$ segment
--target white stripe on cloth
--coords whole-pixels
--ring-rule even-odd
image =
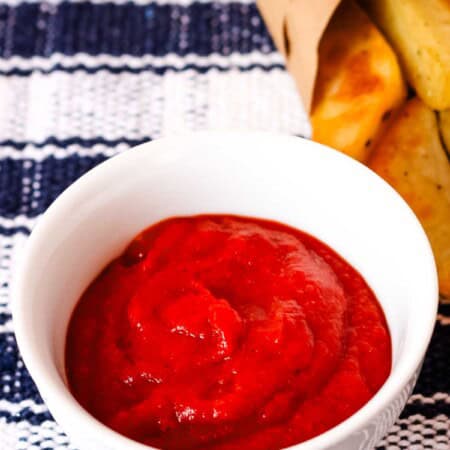
[[[50,71],[56,64],[68,69],[81,65],[89,69],[105,66],[113,68],[126,66],[132,69],[140,69],[148,67],[157,68],[169,67],[178,70],[190,65],[194,65],[200,68],[207,68],[211,66],[216,66],[226,69],[235,67],[245,69],[255,64],[267,67],[284,64],[283,57],[277,51],[266,54],[255,51],[247,54],[235,53],[225,56],[218,54],[203,56],[192,54],[181,56],[174,54],[170,54],[162,56],[146,55],[139,57],[129,55],[117,56],[102,54],[94,56],[83,53],[79,53],[69,56],[57,52],[47,58],[38,56],[27,58],[16,56],[6,59],[0,59],[0,72],[8,72],[14,69]]]
[[[6,412],[15,415],[26,409],[34,413],[34,414],[38,414],[49,411],[48,410],[47,406],[44,404],[38,404],[30,399],[23,400],[17,403],[8,401],[3,399],[0,402],[0,412]]]
[[[422,404],[434,404],[438,402],[443,402],[449,404],[450,404],[450,395],[449,393],[441,392],[437,392],[432,395],[433,396],[427,397],[429,396],[424,396],[421,394],[414,394],[409,398],[408,403],[413,403],[418,402]]]
[[[7,423],[0,419],[0,444],[5,446],[0,446],[0,450],[35,450],[50,449],[57,450],[76,450],[76,447],[70,444],[69,438],[65,435],[60,427],[53,421],[46,421],[39,426],[33,425],[26,421],[22,421],[15,423]]]
[[[0,333],[11,333],[14,331],[13,324],[12,320],[9,320],[4,323],[0,324]],[[1,406],[0,404],[0,408],[1,410]]]
[[[24,215],[18,215],[13,218],[8,218],[0,216],[0,226],[9,228],[18,227],[25,227],[31,230],[35,225],[37,218],[31,218]],[[2,151],[3,152],[3,148]]]
[[[0,77],[0,141],[41,142],[51,136],[61,139],[76,137],[87,139],[99,137],[110,140],[123,138],[134,139],[153,138],[185,131],[218,128],[247,129],[273,131],[295,134],[310,135],[310,128],[292,78],[282,69],[275,69],[269,72],[255,68],[245,72],[238,71],[220,72],[214,69],[204,74],[191,70],[167,73],[162,76],[150,72],[113,74],[107,71],[101,71],[91,74],[84,72],[54,72],[50,74],[34,73],[28,77]],[[20,151],[22,157],[28,158],[26,151]]]

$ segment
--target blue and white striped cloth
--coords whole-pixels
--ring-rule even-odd
[[[309,135],[309,126],[290,77],[285,70],[281,56],[277,53],[253,1],[134,0],[90,1],[38,1],[0,0],[0,450],[23,449],[73,449],[68,439],[49,414],[21,360],[15,341],[9,303],[11,274],[24,242],[39,217],[62,190],[84,173],[105,159],[144,141],[188,130],[219,128],[265,129],[299,135]],[[388,450],[407,449],[450,449],[450,363],[447,355],[450,350],[450,306],[442,306],[431,346],[417,388],[401,418],[379,446]]]

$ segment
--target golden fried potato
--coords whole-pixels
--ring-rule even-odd
[[[418,99],[414,98],[406,104],[375,148],[369,160],[368,165],[394,187],[410,206],[419,218],[427,234],[434,252],[439,275],[440,290],[443,295],[450,296],[450,165],[440,141],[436,114]]]
[[[368,17],[355,2],[346,0],[338,7],[321,40],[319,48],[319,65],[311,116],[314,140],[339,150],[361,161],[366,161],[372,145],[383,128],[393,109],[397,108],[405,101],[406,89],[396,57],[384,38]]]
[[[441,111],[439,114],[439,125],[443,144],[444,144],[448,155],[450,156],[450,110],[444,110],[446,111]]]
[[[450,108],[450,0],[362,0],[362,2],[373,19],[381,28],[397,53],[408,80],[416,91],[418,96],[431,108],[440,110]]]

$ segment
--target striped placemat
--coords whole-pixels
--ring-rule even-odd
[[[15,262],[34,224],[58,194],[81,175],[102,161],[137,144],[162,136],[190,130],[221,128],[272,130],[298,135],[309,135],[309,126],[292,82],[252,0],[218,2],[181,0],[45,1],[0,0],[0,450],[21,449],[73,449],[68,439],[49,414],[21,360],[15,341],[10,309],[10,281]],[[386,449],[450,449],[450,306],[442,306],[431,345],[416,389],[400,419],[379,446]]]

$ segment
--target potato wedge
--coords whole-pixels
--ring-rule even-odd
[[[450,297],[450,165],[440,140],[437,119],[435,113],[420,100],[415,98],[407,102],[385,134],[380,140],[372,154],[368,165],[394,187],[407,202],[419,218],[427,234],[434,252],[439,275],[440,292],[445,296]]]
[[[439,114],[439,124],[442,140],[448,155],[450,156],[450,110],[444,110],[446,111],[441,111]]]
[[[363,4],[373,19],[383,31],[397,53],[408,80],[416,91],[418,96],[431,108],[440,110],[450,108],[450,0],[362,0]]]
[[[396,57],[382,35],[358,5],[354,1],[345,0],[337,9],[321,40],[319,48],[319,66],[314,94],[311,118],[313,129],[313,140],[337,149],[363,162],[367,159],[372,145],[383,128],[392,110],[400,106],[406,97],[406,89]]]

